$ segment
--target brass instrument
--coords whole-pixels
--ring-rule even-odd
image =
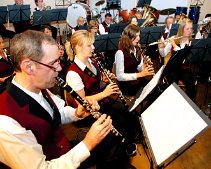
[[[111,79],[108,74],[108,71],[102,64],[96,56],[96,54],[94,54],[94,58],[98,65],[101,70],[109,81],[109,83],[115,83],[117,86],[116,82]],[[120,89],[119,91],[119,95],[118,96],[122,102],[125,107],[128,108],[129,108],[129,105],[127,104],[126,99],[123,95]]]
[[[159,13],[156,8],[152,7],[148,5],[145,5],[143,9],[144,9],[144,11],[142,19],[146,19],[142,25],[141,26],[141,27],[154,26],[156,25],[154,24],[156,24],[159,17]]]
[[[74,97],[86,110],[90,112],[93,117],[97,119],[102,115],[100,112],[96,111],[94,111],[87,101],[83,99],[68,85],[62,78],[58,77],[55,79],[57,80],[57,84],[60,86]],[[111,129],[111,133],[112,133],[116,136],[118,136],[122,138],[121,142],[125,142],[125,138],[122,135],[116,128],[112,127]]]
[[[163,43],[163,42],[166,43],[164,42],[169,42],[169,39],[165,39],[167,40],[161,41],[153,42],[148,45],[149,46],[150,46]],[[189,37],[194,35],[195,34],[190,34],[192,35],[182,36],[173,38],[174,40],[178,40],[184,38],[185,37]]]

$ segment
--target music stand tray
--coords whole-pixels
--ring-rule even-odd
[[[7,6],[0,6],[0,24],[4,24],[7,23],[8,17],[8,15]]]
[[[29,21],[30,19],[30,5],[8,5],[7,8],[8,6],[9,18],[9,22],[14,23],[14,22]]]
[[[60,8],[56,9],[52,9],[52,14],[51,21],[57,21],[58,22],[59,21],[66,20],[67,14],[67,8]]]
[[[52,10],[48,10],[46,11],[34,11],[33,14],[33,26],[36,25],[43,25],[48,24],[52,21],[51,18],[52,14]]]
[[[143,130],[144,135],[144,139],[148,147],[153,164],[151,164],[151,168],[164,168],[177,158],[181,154],[195,143],[197,144],[195,140],[204,131],[210,126],[210,122],[208,118],[201,111],[193,101],[185,94],[183,90],[178,87],[175,83],[173,83],[141,114],[140,120],[141,126]],[[174,99],[171,97],[174,96]]]

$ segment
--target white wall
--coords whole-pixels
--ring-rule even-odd
[[[151,5],[159,10],[160,10],[168,8],[175,8],[182,5],[182,6],[186,5],[188,7],[192,1],[193,2],[195,1],[193,0],[152,0]],[[203,19],[206,14],[211,12],[210,0],[205,0],[203,6],[201,6],[201,9],[200,16],[199,20]],[[131,9],[135,7],[136,7],[137,3],[138,0],[121,0],[121,4],[122,10],[127,9]],[[98,2],[98,0],[89,0],[90,11],[91,10],[93,10],[95,8],[97,8],[100,12],[103,7],[104,9],[106,5],[106,1],[103,5],[99,6],[95,6],[96,2]],[[51,6],[51,8],[55,8],[55,1],[58,2],[63,2],[63,0],[44,0],[46,5],[49,6]],[[0,6],[4,6],[14,4],[14,0],[0,0]],[[30,4],[32,11],[35,7],[34,0],[24,0],[24,4]],[[75,2],[75,0],[66,0],[66,2],[76,3]],[[116,11],[117,10],[111,10],[110,13],[115,15]],[[105,12],[106,11],[102,11],[101,15],[104,16]],[[204,0],[200,0],[202,1]],[[165,15],[164,17],[166,17]]]

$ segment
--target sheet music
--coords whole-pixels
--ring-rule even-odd
[[[146,97],[155,87],[158,83],[162,74],[163,70],[165,66],[163,65],[155,75],[150,81],[144,88],[142,92],[141,93],[141,94],[135,101],[134,105],[131,107],[130,112],[134,110]]]
[[[141,116],[144,128],[145,128],[149,142],[157,164],[159,165],[161,164],[172,155],[177,153],[180,148],[190,141],[204,129],[209,125],[205,122],[196,111],[200,112],[198,107],[191,101],[189,104],[183,95],[172,85],[166,89],[158,98],[155,102],[143,112]],[[184,94],[186,98],[188,97]]]

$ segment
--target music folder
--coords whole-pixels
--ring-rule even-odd
[[[155,88],[158,84],[160,82],[161,84],[164,77],[168,80],[168,82],[169,84],[174,83],[168,78],[170,77],[172,72],[179,71],[179,69],[181,65],[187,57],[190,52],[192,48],[192,46],[191,46],[184,47],[186,48],[174,52],[170,58],[168,62],[165,66],[163,65],[150,81],[144,88],[140,88],[135,97],[131,103],[129,109],[130,112],[134,110]]]
[[[141,88],[137,93],[134,100],[131,103],[129,109],[130,112],[134,110],[148,95],[149,94],[150,94],[152,90],[156,87],[159,82],[161,76],[165,67],[164,65],[163,65],[150,81],[143,89]]]
[[[210,121],[205,115],[189,97],[185,94],[183,90],[174,83],[173,83],[142,113],[140,118],[140,122],[143,132],[145,141],[149,150],[149,152],[153,162],[153,166],[157,168],[163,168],[168,165],[186,150],[192,146],[197,143],[197,136],[207,129],[210,125]]]

